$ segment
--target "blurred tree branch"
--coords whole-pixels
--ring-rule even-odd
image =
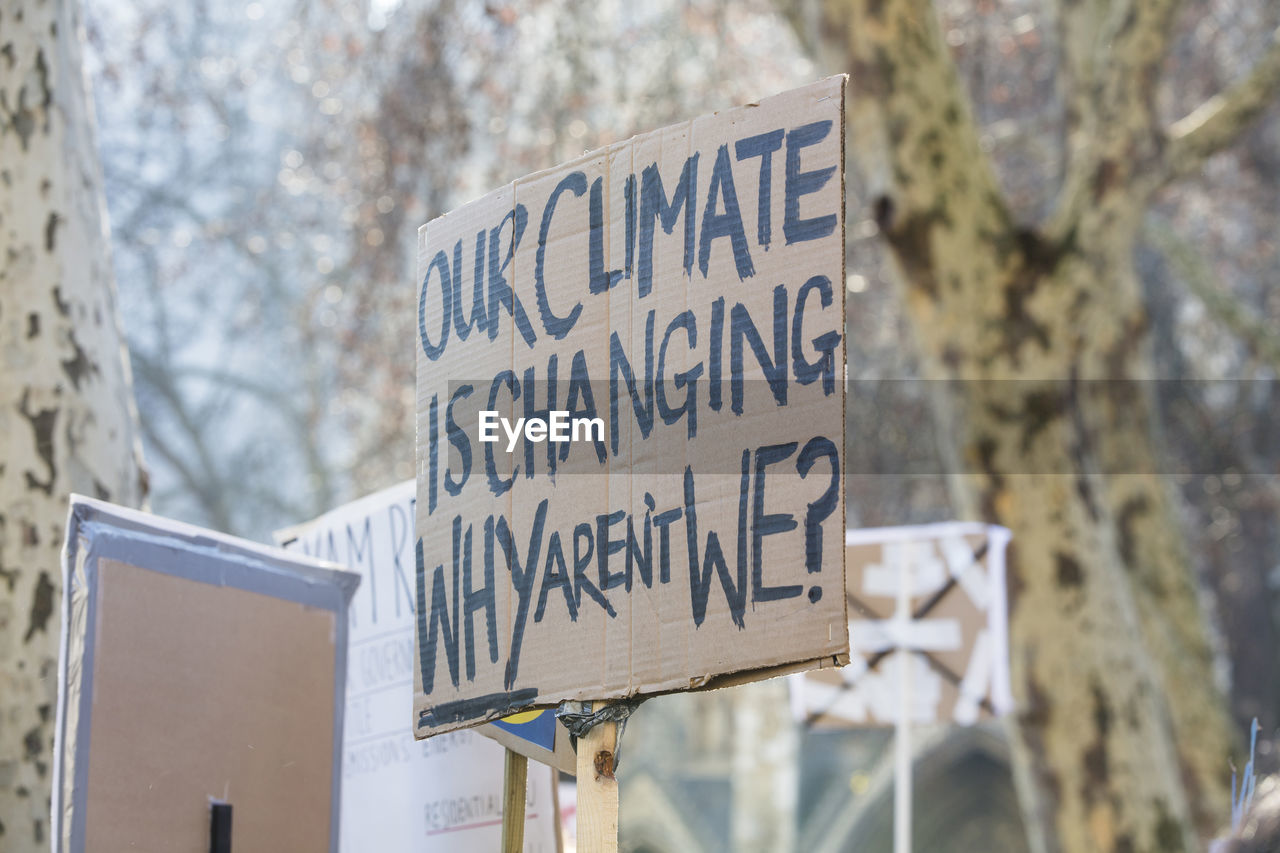
[[[1280,376],[1280,333],[1273,324],[1259,317],[1257,312],[1243,304],[1239,298],[1218,284],[1202,257],[1166,223],[1157,220],[1148,223],[1145,232],[1151,243],[1177,265],[1179,277],[1195,297],[1200,300],[1211,316],[1235,335],[1263,362]]]
[[[1200,168],[1206,159],[1232,144],[1244,128],[1275,102],[1280,90],[1280,28],[1272,33],[1267,49],[1246,76],[1220,94],[1213,97],[1171,127],[1164,162],[1165,179],[1173,179],[1190,174]]]
[[[1169,47],[1171,24],[1182,0],[1128,0],[1114,4],[1091,0],[1054,3],[1061,44],[1067,154],[1063,183],[1044,231],[1051,244],[1060,245],[1072,238],[1086,206],[1105,203],[1108,193],[1129,194],[1137,181],[1149,180],[1150,164],[1158,157],[1161,142],[1155,95]]]

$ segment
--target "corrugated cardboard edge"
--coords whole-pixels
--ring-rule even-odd
[[[361,577],[339,566],[72,493],[61,560],[64,593],[61,614],[50,830],[52,853],[82,853],[87,847],[85,828],[89,738],[93,693],[93,648],[86,641],[95,634],[96,622],[90,591],[96,583],[97,559],[107,555],[132,564],[140,553],[181,547],[184,552],[203,559],[238,558],[244,570],[229,576],[224,572],[207,572],[198,560],[161,569],[149,565],[140,568],[211,584],[231,586],[336,612],[333,768],[330,828],[330,853],[337,853],[341,794],[341,754],[345,696],[347,609]],[[98,533],[90,543],[88,534]]]
[[[848,314],[847,229],[848,212],[846,171],[848,74],[837,75],[840,79],[840,181],[841,207],[840,211],[841,233],[841,278],[839,287],[841,327],[843,331],[841,345],[844,355],[844,371],[841,394],[842,401],[840,449],[841,475],[838,509],[842,525],[848,523],[847,433],[849,374]],[[847,586],[848,582],[847,546],[839,547],[841,571],[840,591],[844,613],[843,622],[845,635],[844,650],[835,667],[849,664],[851,652],[848,630],[849,619]]]
[[[589,689],[580,690],[581,695],[569,696],[563,701],[599,701],[605,704],[639,696],[650,698],[674,693],[716,690],[818,669],[843,667],[851,661],[847,645],[847,628],[846,624],[846,648],[843,652],[812,659],[795,661],[762,667],[737,670],[717,675],[695,676],[676,684],[669,682],[660,687],[627,693],[612,690],[603,695],[588,695]],[[460,728],[481,731],[490,728],[487,724],[522,711],[553,709],[558,707],[558,703],[513,706],[476,718]],[[421,740],[435,735],[418,735],[417,739]],[[503,743],[501,738],[493,737]]]
[[[635,133],[631,136],[581,153],[549,167],[521,176],[505,184],[485,191],[420,225],[415,232],[415,236],[419,236],[431,225],[455,215],[471,206],[505,190],[514,190],[518,184],[531,183],[558,172],[568,165],[604,156],[612,149],[640,138],[658,134],[671,129],[689,125],[695,120],[759,107],[762,101],[790,94],[794,91],[840,79],[841,151],[840,169],[841,177],[841,201],[845,202],[845,164],[847,84],[850,74],[842,73],[818,79],[768,96],[750,103],[737,105]],[[847,216],[842,208],[841,218],[843,239],[847,232]],[[842,269],[846,267],[847,241],[842,243]],[[840,305],[844,305],[843,294]]]

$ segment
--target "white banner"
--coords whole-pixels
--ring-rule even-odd
[[[409,481],[336,509],[311,522],[276,534],[284,547],[345,565],[364,578],[351,605],[341,810],[340,853],[430,853],[463,850],[496,850],[500,846],[503,796],[504,747],[474,731],[455,732],[416,742],[411,726],[414,607],[413,591],[415,483]],[[544,764],[529,762],[524,851],[528,853],[554,853],[558,849],[554,770]]]

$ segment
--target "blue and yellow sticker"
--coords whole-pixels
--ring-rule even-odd
[[[554,711],[545,709],[518,713],[494,722],[493,724],[535,745],[554,752],[555,747],[556,719]]]

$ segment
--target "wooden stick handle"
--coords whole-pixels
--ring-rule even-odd
[[[502,845],[501,850],[505,853],[522,853],[524,838],[527,771],[528,758],[507,748],[505,755],[504,792]]]
[[[577,746],[577,848],[580,853],[615,853],[618,849],[618,814],[619,800],[618,785],[614,770],[617,741],[617,722],[602,722],[592,728],[586,736],[578,739]]]

